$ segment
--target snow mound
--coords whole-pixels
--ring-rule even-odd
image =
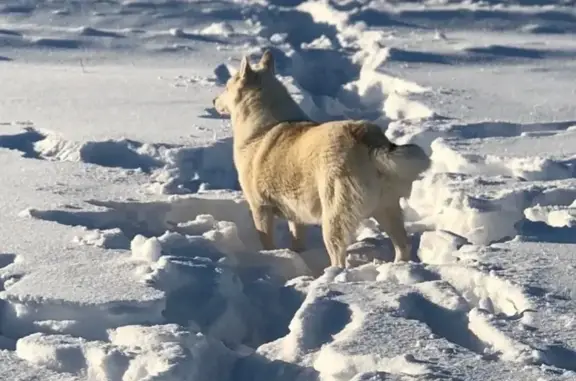
[[[132,323],[160,322],[165,304],[163,293],[138,282],[138,277],[129,275],[134,273],[138,266],[130,262],[114,260],[107,262],[81,262],[41,267],[21,277],[2,292],[3,303],[1,327],[2,331],[11,337],[16,338],[35,332],[67,333],[92,338],[101,338],[105,333],[106,329]]]
[[[214,35],[226,37],[230,36],[234,31],[233,27],[229,24],[225,22],[220,22],[218,23],[214,23],[206,27],[200,31],[200,34],[207,35]]]
[[[189,331],[175,325],[151,326],[132,326],[128,325],[109,332],[109,342],[89,341],[69,336],[57,335],[34,334],[21,339],[17,342],[16,355],[32,364],[56,371],[68,373],[80,376],[85,375],[90,379],[103,381],[112,379],[131,380],[155,379],[170,380],[200,380],[207,376],[212,380],[228,380],[236,357],[233,353],[222,344],[202,334]]]
[[[523,231],[525,220],[524,210],[537,205],[571,205],[576,194],[573,190],[574,182],[572,178],[553,181],[531,181],[515,182],[509,177],[498,175],[470,174],[454,172],[435,171],[434,169],[420,181],[414,183],[411,197],[408,201],[410,207],[416,214],[415,223],[456,234],[475,244],[486,244],[515,236]],[[438,150],[432,155],[434,167],[439,163]],[[457,158],[445,160],[456,167]]]
[[[18,357],[14,352],[10,351],[0,350],[0,369],[3,377],[8,380],[19,381],[39,380],[48,381],[78,381],[82,379],[69,374],[64,374],[52,371],[46,368],[36,366]]]
[[[433,143],[431,148],[433,152],[432,159],[438,167],[438,171],[493,176],[504,176],[513,177],[530,181],[542,181],[557,180],[571,178],[573,169],[563,164],[548,158],[536,157],[506,157],[490,155],[483,156],[476,154],[464,154],[460,151],[456,151],[443,139],[437,139]]]
[[[533,207],[525,209],[524,213],[527,219],[531,221],[538,222],[538,221],[543,222],[552,227],[572,227],[576,226],[576,203],[572,203],[569,207],[561,206],[541,206],[537,205]]]
[[[88,245],[100,247],[108,249],[119,249],[127,247],[127,238],[121,230],[117,228],[113,228],[111,229],[97,230],[99,229],[91,230],[86,230],[86,234],[75,236],[74,242],[84,245]]]

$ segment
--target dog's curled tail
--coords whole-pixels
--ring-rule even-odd
[[[364,121],[360,121],[353,123],[348,123],[350,131],[355,139],[369,148],[375,164],[379,172],[387,176],[392,176],[400,179],[402,183],[411,183],[418,178],[418,176],[430,167],[431,161],[428,155],[417,145],[413,144],[397,145],[389,141],[380,127],[372,123]]]
[[[397,177],[407,182],[412,182],[416,180],[420,174],[426,171],[431,166],[431,161],[428,155],[418,145],[412,144],[398,145],[392,144],[384,149],[379,149],[374,152],[377,165],[382,172],[388,175]]]

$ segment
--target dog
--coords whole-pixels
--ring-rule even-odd
[[[410,196],[413,182],[430,167],[430,159],[420,147],[413,144],[397,145],[389,141],[380,127],[367,121],[344,120],[319,123],[312,121],[301,109],[275,74],[274,58],[268,49],[253,67],[246,56],[242,58],[239,70],[228,80],[224,91],[212,101],[218,114],[230,117],[233,131],[233,160],[239,175],[239,183],[249,205],[263,250],[273,250],[273,221],[275,216],[287,219],[291,237],[291,251],[303,252],[305,225],[321,225],[323,240],[330,258],[331,266],[346,268],[346,251],[362,219],[373,217],[393,242],[395,253],[395,262],[410,261],[411,251],[399,199]]]

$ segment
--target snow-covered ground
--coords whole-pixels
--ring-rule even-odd
[[[307,0],[0,0],[0,380],[178,381],[449,380],[576,380],[576,3],[572,0],[462,1]],[[266,47],[273,50],[280,75],[304,110],[314,119],[364,118],[378,122],[396,143],[417,142],[431,154],[434,166],[416,183],[404,207],[414,249],[414,263],[392,264],[390,243],[370,219],[361,226],[348,258],[354,267],[341,273],[329,268],[318,229],[310,229],[309,250],[300,256],[287,250],[261,251],[232,166],[230,122],[215,114],[211,101],[245,53],[257,58]],[[278,222],[279,242],[285,248],[287,227]]]

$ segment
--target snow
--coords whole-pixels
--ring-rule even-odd
[[[178,1],[150,0],[69,2],[10,0],[0,4],[0,372],[6,380],[71,380],[360,381],[416,379],[493,380],[576,380],[576,281],[576,114],[575,97],[576,14],[574,1],[425,1],[270,0]],[[413,263],[392,264],[392,245],[373,220],[363,221],[349,250],[347,270],[330,269],[318,227],[310,228],[304,253],[289,251],[287,223],[277,221],[278,250],[262,251],[233,166],[231,123],[214,112],[212,101],[245,54],[256,60],[267,47],[275,54],[278,75],[306,113],[316,120],[367,119],[381,125],[396,144],[417,143],[432,157],[433,165],[416,183],[403,206],[413,247]]]

